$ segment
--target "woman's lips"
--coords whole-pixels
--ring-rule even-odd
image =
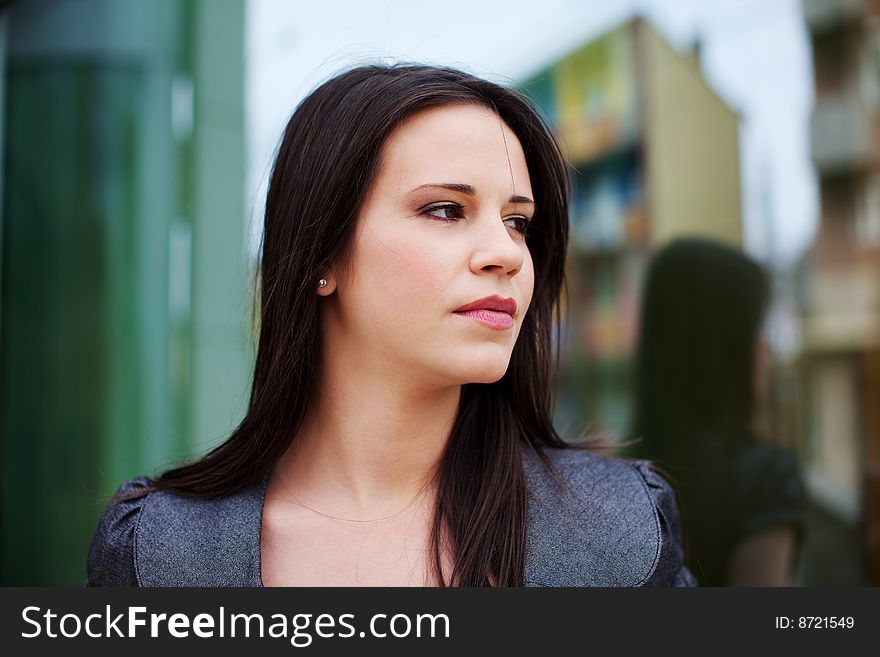
[[[495,294],[471,302],[460,307],[453,312],[459,315],[468,317],[490,328],[498,330],[506,330],[513,327],[517,304],[513,297],[505,298]]]
[[[490,328],[498,330],[504,330],[512,328],[514,324],[513,318],[509,313],[481,308],[472,310],[460,311],[453,313],[461,316],[468,317]]]

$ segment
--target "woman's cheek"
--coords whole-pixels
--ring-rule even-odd
[[[451,240],[422,231],[415,231],[407,233],[403,232],[385,239],[374,257],[380,264],[381,277],[404,297],[417,296],[418,300],[436,303],[440,300],[448,299],[452,290],[447,289],[451,280],[457,275],[456,268],[466,267],[466,263],[455,263],[457,253],[462,253],[461,246],[456,244]]]

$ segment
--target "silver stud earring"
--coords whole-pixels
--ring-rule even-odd
[[[323,288],[324,287],[327,285],[327,280],[322,278],[322,279],[319,280],[319,287]]]

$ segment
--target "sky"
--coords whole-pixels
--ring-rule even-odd
[[[319,2],[292,0],[247,0],[246,55],[246,133],[248,157],[247,198],[252,219],[251,244],[257,244],[269,169],[284,126],[295,107],[310,90],[350,64],[401,60],[452,65],[500,83],[516,83],[635,15],[644,16],[676,48],[686,52],[699,39],[704,78],[740,117],[741,177],[746,250],[764,262],[780,265],[794,261],[811,243],[819,217],[817,181],[809,156],[809,117],[814,97],[810,46],[799,0],[446,0],[442,3],[419,0],[327,0]]]

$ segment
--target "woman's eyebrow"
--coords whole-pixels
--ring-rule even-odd
[[[458,192],[471,196],[477,196],[477,190],[471,185],[460,183],[428,183],[419,186],[411,190],[410,193],[427,188],[440,188]],[[533,200],[527,197],[519,195],[514,195],[510,197],[509,202],[513,203],[534,204]]]

